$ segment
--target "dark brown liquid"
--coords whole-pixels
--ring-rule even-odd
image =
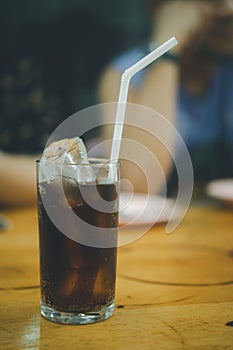
[[[116,267],[118,211],[107,213],[91,208],[84,200],[80,192],[84,193],[84,197],[89,200],[98,202],[98,198],[94,199],[96,187],[98,192],[105,201],[109,202],[109,208],[113,205],[111,201],[115,200],[117,196],[116,185],[107,184],[105,185],[81,185],[79,186],[75,183],[63,186],[71,210],[84,221],[94,226],[96,235],[95,240],[100,243],[99,247],[104,240],[109,240],[110,248],[99,248],[84,245],[79,242],[83,235],[89,235],[88,226],[78,225],[74,222],[66,215],[62,218],[72,233],[73,240],[69,238],[61,232],[57,228],[50,219],[44,207],[43,202],[50,206],[50,199],[52,194],[53,200],[53,209],[62,216],[64,211],[64,201],[62,199],[61,193],[57,192],[56,183],[44,184],[39,186],[38,192],[39,206],[40,261],[41,283],[41,292],[42,300],[46,305],[59,311],[68,312],[86,312],[96,310],[96,311],[109,304],[114,300],[115,290]],[[105,227],[104,234],[100,229]]]

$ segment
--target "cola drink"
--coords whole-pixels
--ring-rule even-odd
[[[41,312],[44,317],[52,321],[60,323],[77,324],[93,323],[108,318],[114,310],[116,270],[118,218],[118,181],[111,183],[106,181],[107,172],[105,163],[105,181],[102,174],[100,179],[86,183],[78,183],[77,178],[63,175],[56,176],[50,181],[44,182],[38,181],[38,205],[39,227],[40,255],[41,299]],[[74,169],[77,165],[70,165],[72,169],[69,174],[76,174]]]

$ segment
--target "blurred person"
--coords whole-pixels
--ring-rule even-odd
[[[103,103],[117,101],[121,75],[127,68],[150,52],[149,42],[160,44],[174,35],[177,39],[179,44],[169,53],[140,72],[133,78],[129,89],[128,102],[145,106],[159,112],[178,129],[190,153],[194,171],[195,185],[202,187],[208,181],[214,178],[233,176],[233,0],[189,0],[185,1],[175,0],[152,0],[148,3],[152,20],[152,33],[148,44],[143,44],[122,54],[111,62],[102,75],[99,85],[99,101]],[[164,147],[147,133],[126,125],[122,136],[139,142],[152,151],[159,161],[168,179],[168,190],[172,193],[175,189],[176,177],[171,157]],[[130,162],[122,161],[121,173],[123,177],[129,179],[133,185],[135,191],[148,191],[147,185],[142,173]],[[155,188],[159,191],[163,180],[155,174]],[[161,135],[169,147],[173,147],[172,142],[166,135]],[[105,130],[107,138],[111,137],[112,130]],[[134,150],[127,149],[124,154],[130,153]],[[145,167],[149,168],[151,164],[146,164],[145,158]],[[177,155],[182,158],[182,153]]]

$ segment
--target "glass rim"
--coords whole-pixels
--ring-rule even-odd
[[[67,163],[51,160],[45,160],[37,159],[36,161],[37,165],[55,164],[58,164],[62,166],[103,166],[110,165],[108,166],[114,165],[118,167],[120,166],[120,161],[118,160],[112,160],[108,158],[104,158],[90,157],[91,158],[87,158],[89,162],[89,163],[73,162],[75,163]]]

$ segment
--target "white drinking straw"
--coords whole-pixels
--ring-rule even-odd
[[[128,89],[131,78],[138,72],[157,59],[168,51],[172,48],[178,43],[175,37],[172,37],[133,65],[124,71],[121,78],[121,82],[118,101],[115,122],[112,144],[110,160],[114,162],[114,161],[118,161],[119,157],[121,142],[124,121],[125,115],[126,105],[128,94]]]

